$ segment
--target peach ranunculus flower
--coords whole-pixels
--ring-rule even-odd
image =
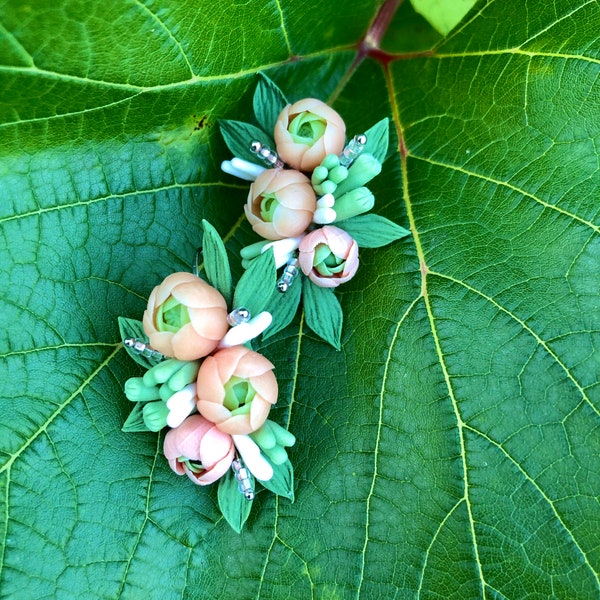
[[[198,374],[197,385],[197,408],[200,414],[217,425],[219,429],[229,434],[248,434],[260,428],[267,418],[271,407],[277,401],[278,385],[273,371],[274,365],[262,355],[243,346],[234,346],[219,351],[205,359]]]
[[[335,287],[351,279],[357,271],[359,263],[358,254],[358,245],[348,233],[337,227],[326,225],[307,234],[299,245],[299,261],[302,272],[314,283],[322,287]]]
[[[220,292],[198,277],[190,273],[180,272],[170,275],[152,291],[143,318],[144,331],[148,335],[150,346],[166,356],[182,360],[193,360],[206,356],[216,348],[219,342],[228,330],[226,302]]]
[[[165,437],[163,448],[164,453],[173,471],[179,475],[186,474],[195,484],[206,485],[215,481],[225,474],[231,465],[235,452],[235,448],[232,437],[219,429],[214,424],[198,414],[189,417],[178,427],[169,431]]]
[[[274,136],[278,153],[281,159],[293,168],[307,172],[313,171],[328,154],[340,154],[345,145],[345,123],[337,112],[321,101],[313,98],[307,98],[285,107],[280,114],[275,126]]]
[[[311,223],[316,206],[316,196],[308,177],[298,171],[277,169],[270,169],[261,173],[251,185],[246,205],[244,207],[247,218],[255,232],[265,239],[276,240],[298,236],[302,234]]]

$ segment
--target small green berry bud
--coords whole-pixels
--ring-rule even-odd
[[[160,398],[158,386],[149,386],[145,384],[143,378],[139,377],[134,377],[129,379],[125,382],[124,389],[125,395],[130,401],[137,402],[144,402],[156,400]]]
[[[150,431],[157,432],[164,428],[167,424],[167,417],[169,413],[168,407],[163,402],[157,401],[159,402],[151,402],[144,405],[142,412],[144,423]]]
[[[371,154],[361,154],[352,164],[348,170],[348,177],[339,184],[335,192],[336,199],[340,197],[344,194],[350,191],[363,186],[381,172],[382,167],[380,162]]]
[[[147,371],[143,377],[145,385],[156,385],[164,383],[170,379],[187,361],[183,361],[172,358],[162,361]]]
[[[328,179],[339,185],[340,183],[348,177],[348,169],[343,166],[338,166],[333,169],[329,172]]]
[[[340,165],[340,161],[338,156],[334,154],[330,154],[326,156],[325,157],[321,163],[321,165],[328,169],[328,170],[332,170]]]
[[[348,192],[336,200],[333,208],[336,213],[336,221],[341,221],[358,215],[367,212],[373,208],[374,204],[374,196],[367,187],[359,187]]]
[[[171,376],[167,382],[168,387],[175,392],[179,391],[189,384],[196,380],[200,366],[201,361],[197,360],[198,361],[191,361],[184,363],[182,367]]]
[[[162,384],[159,388],[160,399],[164,402],[166,403],[171,397],[175,392],[166,384]]]
[[[280,445],[275,445],[274,447],[263,451],[266,456],[276,465],[284,463],[288,458],[286,450]]]
[[[278,444],[282,446],[294,446],[296,439],[294,435],[286,429],[277,423],[273,421],[268,421],[269,426],[271,431],[276,439]]]
[[[261,254],[262,250],[267,242],[263,240],[252,244],[245,247],[240,250],[240,255],[242,259],[251,260],[257,257]]]
[[[262,450],[267,450],[274,447],[277,442],[276,437],[272,430],[270,426],[271,423],[268,419],[260,428],[250,434],[250,436]]]
[[[328,170],[325,166],[321,165],[316,167],[312,174],[311,178],[311,182],[314,186],[319,184],[326,180],[328,175]]]

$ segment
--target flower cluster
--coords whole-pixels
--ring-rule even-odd
[[[349,234],[332,224],[371,210],[375,198],[363,185],[380,172],[381,164],[370,154],[363,154],[360,161],[355,161],[366,145],[366,135],[356,136],[346,148],[345,142],[346,126],[338,113],[320,100],[309,98],[284,107],[278,117],[273,132],[277,155],[257,140],[250,149],[276,167],[258,172],[255,165],[245,165],[242,159],[236,158],[223,164],[224,170],[237,174],[236,169],[247,179],[259,173],[252,183],[244,209],[247,218],[255,232],[267,241],[284,241],[276,244],[258,243],[245,250],[245,258],[257,255],[267,247],[273,247],[279,256],[278,266],[283,266],[298,257],[300,270],[316,285],[329,288],[337,286],[353,277],[358,268],[358,246]]]
[[[359,265],[359,248],[376,248],[408,235],[408,231],[383,217],[366,214],[374,207],[374,195],[365,185],[381,172],[388,145],[388,122],[387,118],[346,142],[346,125],[339,114],[320,100],[309,98],[291,104],[273,82],[262,74],[254,98],[255,115],[260,126],[225,120],[219,123],[226,142],[236,156],[222,164],[223,170],[251,182],[244,211],[251,228],[262,239],[241,249],[243,273],[234,289],[228,256],[221,238],[211,225],[203,220],[204,280],[197,265],[194,273],[173,273],[152,290],[142,321],[119,318],[124,346],[132,358],[146,369],[144,376],[127,379],[124,393],[135,405],[122,430],[129,432],[166,430],[163,445],[165,457],[172,470],[202,487],[218,481],[218,502],[225,519],[239,532],[249,514],[256,484],[293,500],[293,471],[286,449],[295,443],[294,435],[268,417],[280,391],[272,362],[249,346],[256,336],[268,337],[288,325],[302,300],[307,325],[339,350],[343,314],[333,290],[355,276]]]
[[[125,346],[133,358],[148,369],[143,376],[129,378],[125,384],[125,396],[137,404],[124,426],[124,431],[158,431],[168,428],[163,444],[164,454],[172,470],[179,475],[186,475],[193,483],[202,486],[223,480],[225,492],[219,494],[221,509],[234,528],[241,528],[245,511],[240,505],[254,498],[255,477],[265,487],[292,498],[291,482],[284,488],[276,481],[271,485],[274,474],[291,473],[286,448],[296,443],[292,433],[267,418],[278,397],[278,387],[273,364],[264,356],[248,347],[249,342],[264,331],[271,323],[271,314],[262,310],[254,319],[247,309],[240,307],[229,310],[225,295],[231,296],[226,276],[223,292],[195,274],[180,272],[169,275],[151,292],[142,322],[120,318],[120,324]],[[230,269],[223,246],[219,268]],[[205,235],[216,232],[205,222]]]
[[[252,261],[268,249],[273,249],[276,267],[284,269],[275,287],[286,294],[300,275],[302,279],[302,298],[309,325],[322,337],[339,348],[341,309],[334,297],[323,295],[354,277],[359,265],[359,246],[374,247],[385,245],[409,233],[381,216],[366,215],[374,206],[374,195],[365,185],[381,172],[388,145],[388,120],[384,119],[362,134],[356,135],[347,142],[345,122],[336,111],[318,99],[306,98],[291,104],[273,82],[262,74],[254,99],[255,117],[263,129],[236,121],[220,121],[221,131],[228,146],[236,156],[220,165],[225,172],[251,182],[244,210],[252,229],[263,239],[242,249],[242,265],[248,268]],[[289,302],[283,311],[275,300],[271,306],[275,323],[268,335],[284,327],[290,320]],[[309,315],[333,312],[322,320],[339,323],[338,330],[326,331]],[[247,148],[239,145],[244,133],[248,136]],[[298,304],[301,298],[298,292],[293,298]]]

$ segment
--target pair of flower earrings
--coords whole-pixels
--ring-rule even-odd
[[[202,272],[197,264],[194,273],[173,273],[152,291],[142,322],[121,317],[119,323],[125,349],[147,372],[125,382],[125,396],[136,404],[122,429],[127,432],[166,430],[162,451],[172,470],[202,487],[218,481],[218,505],[227,522],[239,533],[247,519],[259,486],[294,501],[293,469],[286,450],[295,444],[295,435],[267,417],[278,396],[278,386],[271,361],[250,347],[257,336],[269,337],[289,325],[301,304],[307,324],[320,337],[339,350],[343,316],[334,289],[354,277],[359,265],[359,248],[377,248],[410,234],[407,230],[378,215],[368,214],[374,204],[374,196],[365,185],[380,172],[388,149],[388,119],[383,120],[346,143],[346,127],[339,114],[318,99],[304,99],[291,105],[272,80],[261,74],[252,102],[257,124],[228,120],[219,121],[221,132],[234,157],[220,165],[226,173],[251,182],[245,210],[246,217],[260,240],[241,250],[242,276],[234,287],[228,255],[218,231],[203,220]]]

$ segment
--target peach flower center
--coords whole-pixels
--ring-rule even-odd
[[[172,296],[170,296],[163,304],[159,306],[156,317],[156,326],[158,331],[161,331],[174,333],[178,331],[185,325],[190,322],[190,317],[188,309]]]
[[[251,403],[255,396],[256,392],[249,380],[235,376],[232,376],[230,380],[224,385],[225,395],[223,405],[234,415],[246,414],[250,412]]]
[[[273,222],[275,210],[280,204],[276,197],[274,193],[266,193],[261,196],[260,205],[260,215],[261,219],[265,222]]]
[[[288,130],[294,142],[312,146],[316,141],[322,137],[325,132],[327,125],[327,121],[323,120],[320,116],[308,111],[306,111],[293,118],[288,127]]]

